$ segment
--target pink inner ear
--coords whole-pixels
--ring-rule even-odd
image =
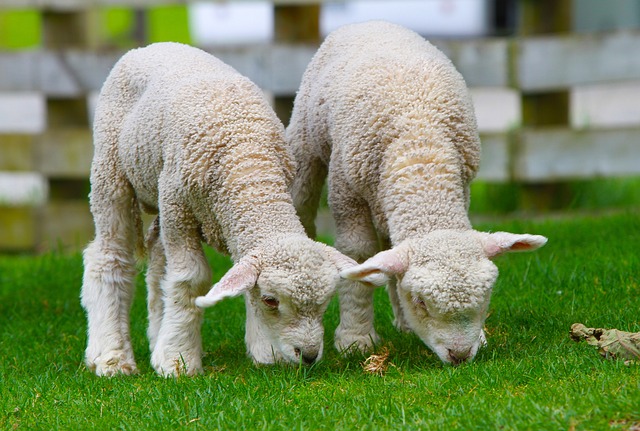
[[[515,251],[520,251],[527,250],[531,248],[531,245],[525,242],[515,242],[510,248],[510,250]]]
[[[405,272],[406,270],[406,265],[398,258],[393,260],[386,262],[387,264],[384,270],[385,273],[394,274],[400,274]]]
[[[404,256],[405,251],[401,248],[396,248],[388,250],[379,253],[361,265],[362,267],[366,267],[366,271],[370,273],[377,271],[380,271],[386,274],[399,274],[405,272],[407,268],[407,264],[403,261],[401,256]]]

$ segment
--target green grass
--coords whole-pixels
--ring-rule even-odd
[[[326,351],[324,359],[313,367],[255,367],[245,356],[243,338],[244,307],[240,298],[228,300],[207,311],[203,333],[206,375],[195,378],[162,379],[151,371],[145,337],[144,287],[140,276],[132,323],[135,350],[141,374],[134,377],[96,378],[82,366],[86,322],[78,300],[82,271],[81,256],[50,254],[38,257],[0,256],[0,429],[50,430],[243,429],[290,429],[567,430],[627,430],[640,421],[640,367],[601,359],[592,346],[572,342],[567,335],[572,323],[640,332],[640,257],[640,219],[632,213],[537,222],[515,221],[477,226],[482,229],[537,233],[549,236],[549,243],[536,253],[508,255],[497,260],[501,273],[493,295],[487,326],[489,346],[481,350],[474,362],[456,368],[442,365],[414,335],[397,333],[390,323],[391,312],[384,290],[377,290],[376,320],[392,365],[382,377],[363,372],[361,355],[342,358],[330,347],[339,316],[335,300],[326,314]],[[230,262],[210,254],[218,278]]]
[[[471,213],[500,214],[530,209],[535,209],[535,204],[528,203],[535,194],[546,195],[541,201],[545,203],[537,210],[564,210],[568,209],[582,211],[586,210],[619,209],[640,206],[640,176],[614,178],[596,178],[588,180],[578,180],[528,186],[515,183],[489,183],[481,181],[474,181],[471,185],[471,202],[470,209]]]

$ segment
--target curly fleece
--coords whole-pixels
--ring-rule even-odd
[[[473,108],[463,79],[446,56],[418,35],[391,23],[372,22],[340,28],[330,35],[312,61],[313,66],[308,68],[297,99],[291,124],[288,130],[288,141],[303,142],[312,148],[293,148],[296,152],[308,151],[321,155],[325,164],[331,159],[331,176],[341,176],[352,191],[370,202],[377,229],[396,244],[409,237],[426,233],[436,226],[443,228],[470,228],[466,213],[468,197],[467,186],[479,167],[480,145]],[[294,196],[304,195],[294,188]],[[306,156],[297,154],[297,158],[303,160]],[[443,203],[442,194],[449,196]],[[298,182],[293,187],[305,186]]]
[[[474,231],[468,218],[469,186],[479,167],[480,142],[471,99],[463,78],[447,57],[416,33],[397,25],[380,20],[341,27],[328,36],[305,71],[286,135],[298,165],[292,189],[294,204],[309,235],[315,235],[314,221],[324,177],[328,176],[329,202],[336,224],[336,246],[340,250],[363,263],[340,274],[349,279],[365,281],[376,271],[398,277],[390,279],[389,292],[398,328],[412,327],[430,345],[439,344],[438,355],[449,361],[447,351],[454,351],[454,361],[475,354],[490,293],[497,271],[488,258],[509,250],[510,244],[523,243],[521,250],[537,248],[543,239],[503,235],[510,241],[495,254],[487,253],[498,238]],[[377,340],[373,322],[372,293],[353,285],[340,288],[341,323],[336,332],[336,344],[339,348],[352,345],[368,348]],[[444,319],[429,318],[419,304],[438,313],[474,315],[475,329],[453,330]],[[390,251],[378,253],[380,244]],[[437,326],[438,330],[427,331],[427,326]]]
[[[305,325],[315,328],[306,332],[296,328],[298,309],[316,303],[314,319],[321,322],[321,307],[334,292],[339,271],[356,263],[333,249],[308,238],[294,208],[288,189],[295,171],[293,158],[284,140],[284,128],[258,87],[226,64],[199,49],[175,43],[158,43],[126,53],[115,65],[101,90],[94,126],[95,150],[91,173],[91,207],[96,226],[96,238],[85,250],[85,275],[82,298],[89,317],[89,338],[86,363],[99,374],[111,374],[135,368],[128,333],[128,300],[132,283],[133,243],[141,241],[139,205],[147,211],[159,214],[148,235],[150,262],[147,277],[150,319],[149,334],[153,366],[161,374],[176,374],[171,363],[184,361],[189,374],[201,371],[200,311],[195,305],[209,306],[226,296],[234,296],[260,285],[260,272],[270,270],[282,273],[280,286],[270,283],[271,293],[291,305],[290,327],[262,327],[259,317],[247,324],[248,351],[257,362],[271,362],[279,358],[295,361],[298,355],[314,359],[321,354],[322,327],[314,321]],[[224,253],[229,253],[236,264],[203,300],[193,301],[209,287],[211,275],[201,247],[202,240]],[[103,274],[118,268],[108,261],[124,262],[120,286],[104,280]],[[285,345],[280,335],[297,330],[297,345]],[[247,302],[248,313],[254,313],[256,304]]]

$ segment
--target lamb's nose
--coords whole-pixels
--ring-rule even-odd
[[[317,359],[319,354],[318,351],[314,350],[303,351],[299,348],[295,348],[294,350],[297,358],[303,357],[302,358],[302,362],[306,365],[310,365],[314,363]]]
[[[452,364],[457,365],[468,360],[471,356],[471,348],[459,350],[448,349],[448,355],[450,360]]]
[[[311,352],[307,353],[304,353],[302,356],[303,363],[306,365],[310,365],[314,363],[318,357],[318,353],[316,352]]]

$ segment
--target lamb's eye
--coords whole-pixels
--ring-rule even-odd
[[[412,299],[414,304],[421,308],[426,310],[426,306],[425,301],[418,297],[413,297]]]
[[[278,308],[279,304],[279,302],[276,298],[271,296],[263,295],[261,299],[264,304],[270,309],[274,310]]]

